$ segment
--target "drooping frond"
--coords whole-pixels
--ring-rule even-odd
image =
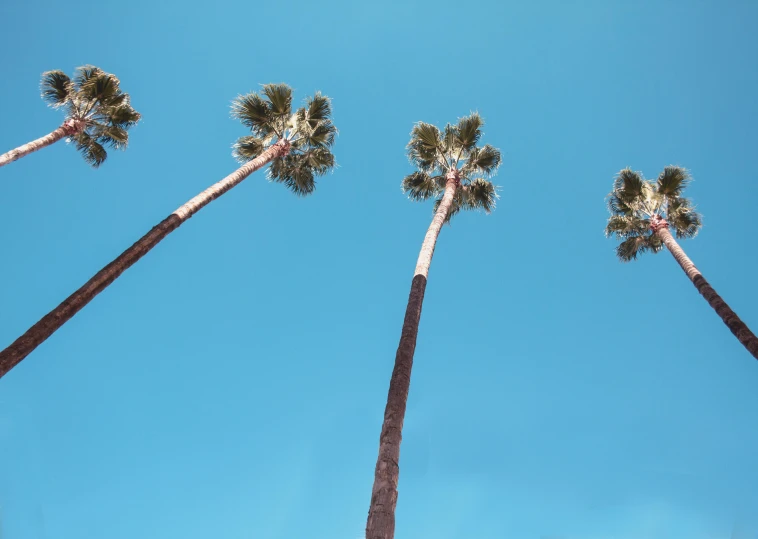
[[[629,262],[635,260],[639,254],[644,253],[647,249],[647,242],[645,237],[641,236],[633,236],[626,239],[619,244],[616,249],[616,256],[623,262]]]
[[[666,166],[657,179],[657,192],[661,195],[668,197],[679,197],[690,182],[690,177],[688,172],[683,168],[675,166]]]
[[[86,65],[77,68],[75,71],[74,82],[78,90],[88,85],[92,79],[103,73],[102,69],[91,65]]]
[[[256,136],[251,135],[240,137],[233,146],[233,155],[238,162],[245,163],[259,156],[264,151],[264,142]]]
[[[121,93],[120,88],[120,81],[113,75],[102,71],[97,68],[93,68],[92,74],[86,77],[82,77],[82,81],[78,86],[78,92],[81,99],[91,102],[96,102],[103,105],[118,104]]]
[[[431,173],[439,166],[439,159],[443,144],[440,131],[436,126],[422,122],[418,122],[413,128],[411,134],[411,139],[407,146],[408,156],[411,163],[421,170]]]
[[[634,236],[640,236],[650,232],[650,221],[647,219],[641,219],[633,215],[612,215],[609,219],[605,231],[606,237],[615,236],[620,239],[625,239]]]
[[[444,188],[445,179],[444,176],[432,176],[422,171],[417,171],[403,178],[401,186],[402,191],[412,200],[417,201],[422,201],[439,195]]]
[[[77,149],[82,155],[85,161],[93,167],[96,168],[100,166],[107,158],[107,153],[102,145],[85,131],[74,136],[73,139],[76,145]]]
[[[666,219],[670,227],[674,229],[677,237],[681,239],[687,239],[694,238],[698,233],[702,225],[702,219],[700,215],[691,204],[689,200],[685,198],[678,197],[670,201],[667,212]]]
[[[125,149],[128,144],[128,134],[125,128],[113,125],[102,125],[98,124],[93,126],[89,134],[102,145],[108,146],[113,149]]]
[[[496,191],[496,188],[493,183],[483,178],[479,178],[466,185],[461,187],[462,198],[461,205],[464,209],[473,210],[481,209],[488,214],[495,208],[496,202],[499,197]]]
[[[126,129],[135,126],[141,118],[141,115],[131,107],[129,96],[128,94],[123,94],[124,98],[119,105],[110,105],[107,107],[103,108],[103,116],[110,120],[110,124]]]
[[[501,163],[501,154],[499,150],[488,144],[478,148],[473,148],[466,163],[461,170],[461,174],[466,176],[472,173],[477,173],[489,176],[495,172]]]
[[[273,160],[268,170],[268,176],[271,181],[282,183],[294,193],[298,196],[305,196],[312,193],[315,189],[316,185],[313,170],[308,166],[300,156],[290,154]]]
[[[57,108],[66,104],[70,99],[74,91],[73,83],[69,77],[61,71],[57,70],[43,72],[41,84],[42,98],[51,106]]]

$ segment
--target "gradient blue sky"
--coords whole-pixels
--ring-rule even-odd
[[[396,539],[755,539],[758,535],[758,366],[709,308],[667,252],[622,266],[602,233],[607,216],[603,200],[617,171],[629,165],[653,178],[668,163],[688,167],[696,180],[689,191],[705,218],[702,234],[682,246],[746,323],[758,329],[755,239],[758,3],[748,1],[339,2],[6,2],[0,5],[4,67],[0,92],[1,152],[53,130],[63,119],[38,98],[40,72],[92,63],[118,75],[145,120],[132,131],[130,147],[93,171],[64,142],[0,169],[0,345],[4,346],[176,207],[235,168],[229,146],[246,130],[228,116],[230,100],[267,82],[288,82],[299,100],[319,89],[333,98],[339,170],[321,181],[315,196],[300,200],[259,173],[202,211],[123,276],[0,382],[0,517],[3,539],[300,539],[357,539],[363,536],[386,392],[417,252],[431,216],[431,206],[407,202],[398,183],[411,170],[403,150],[414,121],[442,124],[478,109],[487,122],[484,141],[503,149],[500,205],[492,216],[464,214],[442,232],[427,288],[402,451]]]

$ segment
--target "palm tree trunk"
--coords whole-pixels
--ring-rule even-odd
[[[68,120],[58,128],[49,134],[0,155],[0,168],[29,154],[51,145],[56,142],[64,138],[73,134],[78,129],[82,127],[81,123],[74,120]]]
[[[391,380],[380,438],[379,450],[367,523],[365,539],[393,539],[395,526],[395,510],[398,492],[400,446],[414,354],[427,278],[437,239],[451,207],[459,179],[457,171],[448,173],[445,191],[439,207],[425,236],[418,259],[413,279]]]
[[[656,228],[656,233],[663,242],[700,293],[721,318],[726,325],[737,338],[742,345],[758,360],[758,339],[753,333],[710,285],[672,236],[665,221],[661,220]]]
[[[271,146],[259,156],[190,200],[171,214],[99,272],[80,288],[35,324],[8,347],[0,353],[0,377],[2,377],[93,299],[126,270],[146,254],[168,235],[202,208],[238,184],[252,173],[261,168],[275,158],[289,152],[289,141],[283,140]]]

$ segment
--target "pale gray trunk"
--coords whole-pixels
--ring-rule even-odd
[[[400,447],[414,355],[423,301],[428,274],[438,236],[451,208],[459,180],[457,171],[448,173],[444,195],[425,236],[417,262],[410,293],[390,384],[380,439],[379,451],[366,530],[365,539],[393,539],[395,527],[395,511],[398,494]]]
[[[64,301],[35,324],[7,348],[0,353],[0,378],[4,375],[49,337],[127,269],[153,248],[170,233],[206,205],[238,184],[248,176],[274,159],[289,152],[289,141],[283,140],[273,145],[256,158],[201,193],[180,207],[120,255]]]
[[[71,129],[67,123],[65,123],[49,134],[0,155],[0,168],[29,154],[51,145],[67,136],[71,133]]]
[[[654,228],[656,233],[660,238],[697,289],[741,343],[751,354],[754,358],[758,359],[758,339],[755,335],[711,286],[678,244],[668,229],[668,224],[663,220],[659,220]]]

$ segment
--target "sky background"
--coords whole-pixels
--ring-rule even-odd
[[[627,165],[653,179],[668,164],[685,165],[695,177],[689,193],[705,217],[702,233],[682,247],[745,322],[758,330],[755,230],[758,67],[758,3],[752,1],[308,2],[21,2],[1,2],[0,152],[52,131],[64,118],[39,100],[40,73],[92,63],[118,76],[144,120],[131,131],[130,147],[94,171],[63,141],[0,170],[0,345],[4,347],[175,208],[235,169],[230,145],[247,131],[228,114],[231,99],[271,81],[291,84],[299,101],[319,89],[333,99],[338,170],[319,181],[315,195],[300,200],[260,172],[203,210],[126,273],[0,382],[0,523],[3,539],[358,539],[363,537],[386,395],[416,256],[431,216],[431,205],[408,202],[398,187],[411,170],[404,151],[414,121],[444,124],[478,109],[486,121],[484,141],[502,149],[501,200],[493,215],[465,214],[443,229],[432,266],[421,323],[402,448],[396,539],[756,539],[758,535],[758,366],[711,310],[667,252],[622,265],[602,232],[607,216],[604,201],[616,173]]]

